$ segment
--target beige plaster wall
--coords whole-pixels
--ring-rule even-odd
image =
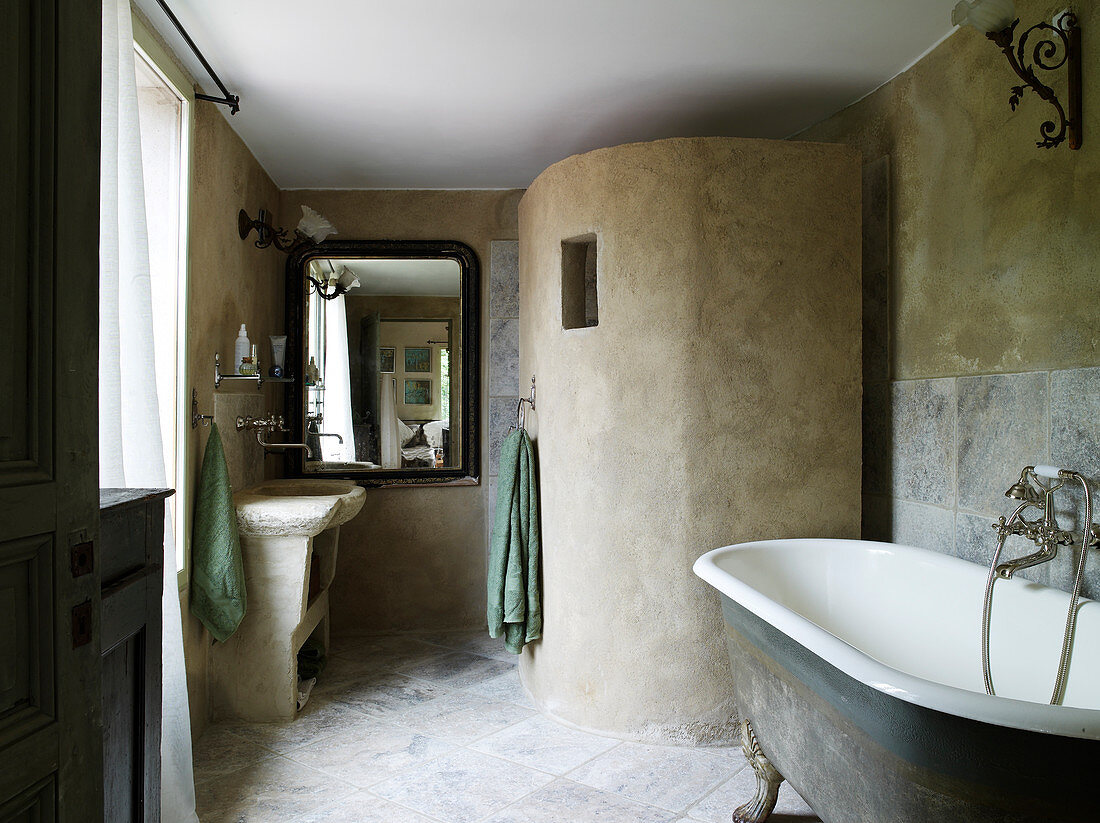
[[[234,489],[250,485],[265,477],[263,450],[250,436],[236,432],[231,424],[237,414],[271,410],[283,411],[282,388],[274,385],[262,389],[224,385],[214,397],[213,368],[215,351],[222,354],[223,370],[228,372],[239,323],[246,322],[251,340],[258,345],[262,365],[270,362],[269,334],[284,334],[284,255],[272,249],[260,250],[240,239],[236,229],[238,209],[245,208],[254,218],[261,207],[277,213],[280,192],[215,106],[200,101],[194,108],[190,218],[188,322],[188,392],[195,387],[200,412],[217,415]],[[209,637],[197,619],[190,616],[187,588],[181,594],[193,735],[200,736],[209,716],[207,685]],[[209,429],[189,429],[187,455],[191,489],[194,494]],[[268,476],[279,472],[278,458],[269,458]],[[190,525],[193,509],[185,515]]]
[[[668,140],[599,150],[564,160],[540,174],[520,203],[521,373],[538,375],[538,406],[529,423],[537,438],[542,498],[544,639],[526,648],[521,663],[524,680],[542,709],[573,724],[636,738],[706,741],[731,737],[734,711],[717,594],[691,574],[693,560],[708,549],[743,540],[782,537],[859,535],[860,419],[860,186],[858,154],[849,148],[806,143],[715,138]],[[562,331],[561,240],[590,233],[596,233],[599,326]]]
[[[891,238],[889,303],[875,308],[889,316],[889,377],[902,379],[1059,369],[1100,364],[1100,230],[1100,106],[1095,95],[1100,86],[1100,4],[1074,3],[1084,31],[1084,144],[1081,150],[1035,148],[1039,126],[1054,110],[1029,91],[1015,114],[1008,106],[1009,88],[1019,82],[996,47],[972,28],[958,31],[919,63],[871,95],[801,134],[798,139],[846,143],[860,149],[867,163],[889,154],[890,192],[887,220]],[[1022,28],[1047,19],[1067,6],[1064,2],[1017,1]],[[1065,79],[1043,76],[1064,95]]]
[[[484,626],[487,483],[475,486],[367,489],[367,500],[359,516],[342,527],[337,572],[331,592],[331,627],[334,635],[411,629],[474,628]],[[478,256],[481,271],[482,357],[482,475],[486,475],[487,449],[485,389],[489,246],[491,240],[515,240],[518,236],[517,207],[522,191],[478,191],[292,190],[282,192],[280,214],[295,215],[303,202],[327,216],[339,229],[341,239],[457,240],[470,246]]]

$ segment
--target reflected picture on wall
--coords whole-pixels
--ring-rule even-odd
[[[431,390],[431,380],[411,379],[404,380],[404,403],[407,405],[430,405],[432,393]]]
[[[395,373],[395,347],[382,347],[379,349],[380,357],[380,373]]]
[[[403,349],[405,362],[404,371],[408,373],[432,373],[432,367],[431,348],[407,347]]]

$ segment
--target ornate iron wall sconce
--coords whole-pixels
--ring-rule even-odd
[[[268,213],[262,209],[258,212],[258,218],[254,220],[249,217],[245,210],[240,210],[238,216],[238,230],[241,238],[246,239],[251,231],[255,230],[258,236],[254,243],[257,248],[266,248],[273,245],[280,251],[290,254],[304,245],[323,242],[328,236],[336,233],[336,229],[331,222],[307,206],[301,205],[303,215],[296,228],[293,237],[287,238],[287,229],[271,227]]]
[[[357,276],[345,266],[334,267],[331,261],[327,261],[331,273],[329,277],[323,279],[307,273],[306,277],[312,285],[315,292],[322,298],[326,300],[332,300],[346,293],[349,289],[358,287],[360,282]]]
[[[1017,39],[1016,30],[1020,21],[1016,18],[1014,0],[963,0],[953,9],[952,22],[956,25],[969,25],[981,31],[1001,49],[1015,72],[1025,84],[1011,87],[1010,106],[1014,112],[1028,88],[1055,108],[1058,120],[1045,120],[1040,127],[1041,139],[1036,142],[1038,148],[1054,148],[1068,139],[1070,149],[1080,149],[1082,141],[1082,38],[1077,16],[1067,10],[1051,23],[1039,23],[1023,31]],[[1064,107],[1053,89],[1039,80],[1035,70],[1055,71],[1067,68],[1067,102]]]

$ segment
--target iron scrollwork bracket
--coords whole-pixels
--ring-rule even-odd
[[[1040,98],[1053,106],[1058,120],[1045,120],[1040,127],[1041,139],[1035,143],[1038,148],[1054,148],[1068,139],[1070,149],[1080,149],[1082,124],[1081,87],[1081,30],[1076,16],[1068,11],[1053,23],[1041,22],[1027,29],[1016,39],[1017,20],[1001,31],[987,33],[987,37],[1001,49],[1015,73],[1023,80],[1024,84],[1011,87],[1009,103],[1013,111],[1020,105],[1026,89],[1030,89]],[[1053,89],[1038,79],[1036,69],[1048,72],[1059,70],[1064,66],[1068,68],[1068,106],[1064,106]],[[1034,37],[1040,38],[1031,47],[1030,42]]]

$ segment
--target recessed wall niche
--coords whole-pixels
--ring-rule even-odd
[[[562,326],[565,330],[598,326],[597,263],[596,235],[591,233],[563,240],[561,244],[562,278]]]

